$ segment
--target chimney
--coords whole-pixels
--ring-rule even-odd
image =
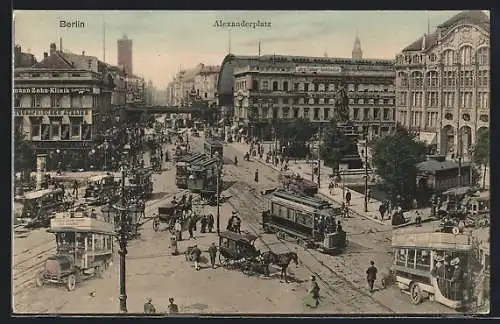
[[[60,37],[60,47],[59,51],[61,51],[62,53],[63,49],[62,42],[62,37]]]
[[[57,49],[56,50],[56,45],[55,43],[51,43],[50,46],[50,55],[56,54],[55,53]]]
[[[46,52],[44,52],[44,59],[47,59],[48,57],[48,53]]]

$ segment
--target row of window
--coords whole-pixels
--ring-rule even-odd
[[[411,73],[409,79],[406,72],[398,72],[397,77],[397,83],[399,87],[421,87],[424,85],[424,81],[427,87],[440,87],[440,82],[438,72],[432,71],[427,72],[424,80],[423,73],[419,71],[415,71]],[[474,71],[460,71],[458,75],[459,83],[461,87],[474,87]],[[457,75],[456,71],[443,71],[442,76],[442,87],[455,87],[457,84]],[[482,70],[477,72],[477,85],[480,87],[485,87],[489,86],[489,71]]]
[[[306,104],[313,105],[331,105],[335,104],[335,99],[331,98],[312,98],[302,97],[298,98],[296,97],[291,99],[287,98],[272,98],[268,100],[264,101],[254,100],[248,100],[248,105],[258,105],[262,104],[271,105],[271,104],[278,105],[280,102],[285,105],[289,104],[300,105]],[[395,101],[391,98],[373,99],[374,98],[368,99],[361,98],[356,100],[354,99],[349,99],[349,104],[357,104],[361,105],[366,104],[375,105],[373,104],[384,105],[393,105]],[[239,106],[238,101],[235,106]]]
[[[21,95],[18,94],[14,95],[13,104],[14,107],[32,108],[42,107],[47,108],[71,107],[76,108],[83,108],[85,100],[86,104],[90,103],[84,96],[80,95],[72,95],[68,96],[60,95],[53,95],[47,96],[50,98],[50,102],[46,101],[47,95],[31,94],[33,95]],[[99,100],[99,96],[91,96],[92,104],[89,108],[94,107],[98,107]]]
[[[313,215],[303,213],[297,210],[290,208],[275,203],[271,203],[271,213],[276,216],[286,219],[293,222],[310,227],[314,226],[313,225]]]
[[[459,63],[463,65],[469,65],[476,64],[486,66],[490,64],[489,47],[481,47],[476,51],[470,46],[467,45],[460,48],[457,55],[456,51],[449,49],[443,51],[440,57],[441,59],[441,63],[446,66],[450,66],[456,63]],[[401,55],[397,56],[396,61],[397,64],[420,64],[425,63],[426,59],[432,63],[437,63],[438,57],[435,53],[431,53],[428,57],[422,54],[406,55]]]
[[[335,83],[317,83],[299,82],[293,84],[293,91],[300,92],[298,91],[309,92],[323,92],[327,91],[332,92],[336,91],[338,88]],[[348,91],[352,92],[356,90],[362,92],[390,92],[394,91],[393,85],[381,84],[355,84],[351,83],[346,86]],[[288,81],[284,81],[282,84],[277,81],[272,81],[272,88],[270,82],[267,80],[263,80],[259,86],[259,80],[253,80],[252,85],[252,90],[275,91],[291,91]],[[246,81],[236,81],[236,90],[246,89]]]
[[[409,119],[407,111],[399,111],[398,114],[398,121],[402,124],[407,125],[407,121],[410,126],[416,126],[435,127],[439,125],[439,112],[426,112],[425,125],[422,124],[423,120],[423,111],[412,111]],[[483,122],[488,122],[490,117],[486,114],[481,114],[478,119]],[[466,113],[462,115],[462,120],[467,121],[471,121],[471,115]],[[445,113],[445,120],[453,120],[454,116],[450,113]]]
[[[28,138],[31,140],[91,140],[91,125],[85,124],[73,123],[75,124],[62,124],[58,121],[51,121],[51,124],[44,124],[40,123],[32,122]]]
[[[360,108],[352,108],[352,114],[353,120],[380,120],[389,121],[391,118],[391,109],[387,108],[382,110],[378,108],[373,108],[373,111],[370,111],[370,108],[363,108],[363,115],[360,114]],[[272,115],[269,114],[270,110],[266,106],[261,110],[257,109],[253,112],[255,113],[255,118],[273,118],[275,119],[279,118],[279,109],[272,109]],[[300,117],[300,108],[292,108],[293,118],[298,118],[302,117],[307,119],[311,116],[309,114],[311,109],[307,108],[303,108],[303,113]],[[332,108],[323,108],[323,119],[327,120],[334,116],[330,114]],[[288,119],[290,115],[290,107],[283,107],[281,112],[284,119]],[[319,120],[320,118],[321,108],[313,108],[313,120]],[[243,118],[243,109],[237,110],[239,113],[238,115]],[[337,109],[333,109],[334,115]]]
[[[473,108],[473,92],[469,91],[461,91],[459,94],[459,101],[458,101],[460,108]],[[428,107],[439,107],[439,92],[433,92],[425,92],[425,105]],[[411,91],[409,101],[411,107],[422,107],[423,103],[423,92],[419,91]],[[478,107],[484,109],[489,107],[489,92],[479,92],[476,99]],[[442,96],[443,106],[451,108],[454,107],[455,96],[455,92],[443,92]],[[408,105],[408,92],[400,92],[398,95],[398,103],[400,106],[404,106]]]

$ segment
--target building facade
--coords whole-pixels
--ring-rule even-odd
[[[200,63],[195,68],[188,70],[181,70],[172,80],[167,87],[167,93],[168,105],[173,106],[188,106],[192,105],[194,101],[201,102],[209,106],[215,104],[216,100],[218,74],[220,70],[220,66],[210,66]]]
[[[132,40],[127,37],[125,34],[122,38],[117,41],[117,58],[118,66],[123,67],[128,75],[133,75],[132,44],[133,46]]]
[[[126,103],[129,104],[141,105],[145,104],[146,96],[145,90],[146,88],[146,84],[144,78],[138,76],[132,75],[126,75],[126,79],[125,81],[127,92],[126,99]]]
[[[266,136],[270,130],[271,119],[288,120],[303,118],[319,123],[331,120],[336,115],[335,100],[338,90],[342,87],[347,91],[349,102],[349,118],[360,133],[368,132],[368,138],[390,133],[395,126],[394,91],[394,69],[392,60],[373,60],[286,56],[264,56],[252,58],[246,57],[241,58],[229,55],[224,60],[219,81],[219,94],[220,104],[232,106],[234,113],[233,122],[248,125],[253,122],[259,136]],[[356,50],[352,54],[361,55]],[[253,114],[257,118],[249,118]],[[228,94],[230,88],[233,92]]]
[[[396,118],[399,123],[420,132],[421,138],[430,144],[435,143],[439,153],[454,156],[470,156],[472,147],[476,141],[477,133],[489,128],[490,110],[490,28],[489,17],[481,11],[465,11],[453,17],[437,27],[435,31],[429,34],[425,34],[407,47],[396,58]]]
[[[53,42],[50,46],[50,55],[44,52],[44,59],[31,67],[14,69],[14,126],[19,128],[31,143],[37,153],[46,153],[50,155],[61,155],[56,159],[72,161],[72,168],[84,168],[89,154],[93,146],[94,138],[103,131],[102,126],[103,116],[107,116],[111,108],[111,100],[114,87],[114,78],[108,71],[105,63],[99,61],[94,57],[61,52],[56,50],[56,46]]]

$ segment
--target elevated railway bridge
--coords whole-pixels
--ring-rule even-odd
[[[214,120],[218,110],[214,107],[186,107],[164,106],[129,105],[124,108],[120,108],[120,113],[128,120],[138,120],[145,115],[166,114],[174,114],[187,115],[189,119],[202,119],[207,121]]]

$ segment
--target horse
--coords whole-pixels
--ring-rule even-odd
[[[271,251],[266,252],[262,253],[263,264],[264,262],[268,267],[270,263],[271,264],[277,265],[281,267],[281,272],[280,276],[281,280],[284,277],[286,283],[288,283],[286,272],[289,265],[292,260],[297,265],[299,264],[299,260],[297,255],[295,252],[291,252],[279,254],[277,254]],[[267,266],[266,272],[266,276],[269,276],[269,269]]]

